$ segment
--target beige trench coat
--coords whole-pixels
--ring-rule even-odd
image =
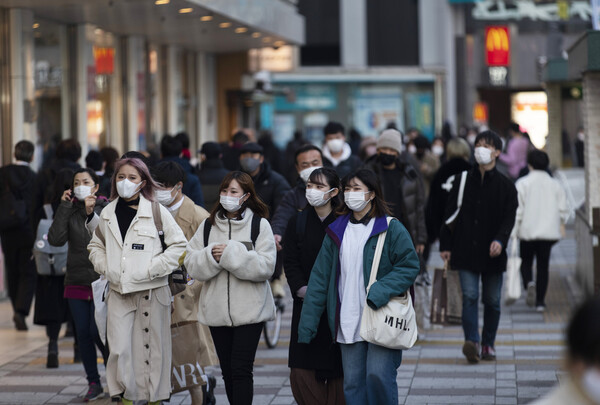
[[[171,321],[172,324],[187,322],[196,322],[198,327],[200,339],[198,343],[202,350],[202,367],[219,364],[209,327],[198,322],[198,301],[203,283],[194,279],[193,284],[187,286],[183,292],[174,296],[174,310]],[[194,202],[185,195],[184,200],[182,205],[175,216],[175,221],[179,225],[185,236],[189,240],[193,237],[202,221],[209,217],[209,213],[204,209],[194,204]]]

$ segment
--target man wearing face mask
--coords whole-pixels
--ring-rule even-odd
[[[289,221],[297,212],[303,209],[307,206],[306,193],[306,183],[312,171],[323,166],[323,157],[320,149],[312,144],[308,144],[299,148],[295,154],[295,167],[299,176],[295,187],[286,193],[282,199],[271,221],[272,227],[278,250],[281,250],[281,241]]]
[[[324,127],[325,142],[322,149],[325,166],[332,167],[337,171],[339,178],[343,178],[347,175],[357,170],[363,164],[356,155],[353,155],[350,145],[346,142],[344,125],[336,122],[330,122]]]
[[[494,345],[500,318],[500,304],[503,275],[507,262],[506,247],[514,224],[518,203],[516,190],[511,180],[496,170],[496,160],[502,151],[502,142],[496,132],[486,131],[479,134],[475,141],[475,157],[477,165],[468,172],[464,186],[462,206],[458,208],[460,181],[454,181],[447,201],[445,219],[451,219],[451,226],[443,225],[440,234],[440,254],[443,260],[449,261],[453,270],[458,270],[463,294],[462,322],[465,339],[462,352],[470,363],[476,363],[480,360],[496,360]],[[480,279],[482,284],[482,299],[484,306],[483,331],[480,339],[478,324],[478,304]]]
[[[426,202],[424,182],[418,168],[418,162],[407,152],[403,150],[402,135],[397,129],[385,129],[377,139],[377,154],[367,161],[367,166],[376,173],[382,186],[383,195],[393,214],[408,230],[413,240],[418,254],[423,253],[427,238],[424,209]]]
[[[165,189],[155,191],[155,197],[157,201],[168,209],[183,232],[188,241],[194,236],[200,225],[210,215],[205,209],[197,205],[188,197],[181,192],[185,181],[185,173],[182,167],[174,162],[161,162],[153,170],[153,177],[156,182],[162,185]],[[203,283],[196,280],[191,280],[183,292],[173,296],[173,311],[171,315],[171,324],[194,322],[198,329],[198,341],[186,342],[187,344],[201,347],[202,357],[201,367],[205,371],[205,367],[218,364],[218,360],[209,328],[205,325],[198,323],[198,303]],[[197,386],[190,389],[192,405],[212,404],[214,399],[212,391],[216,383],[215,377],[210,376],[208,386]]]
[[[264,159],[263,148],[256,143],[251,142],[243,145],[240,151],[240,163],[241,169],[252,177],[256,192],[260,199],[269,207],[269,219],[272,219],[285,194],[291,190],[287,180],[281,175],[271,169],[269,164]],[[279,297],[286,295],[279,279],[282,272],[282,260],[280,252],[278,252],[276,266],[273,276],[272,288],[274,296]]]

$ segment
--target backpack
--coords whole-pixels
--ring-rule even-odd
[[[14,228],[17,228],[23,225],[27,222],[27,209],[26,202],[22,199],[18,199],[10,189],[9,182],[3,170],[2,175],[0,180],[3,185],[0,195],[0,231],[7,231]]]
[[[64,276],[66,272],[68,251],[68,243],[58,247],[50,245],[48,241],[48,233],[53,221],[53,212],[51,204],[44,204],[44,210],[46,214],[46,219],[41,219],[36,232],[36,238],[33,249],[33,253],[35,260],[38,274],[44,276]]]
[[[254,247],[260,231],[260,222],[262,218],[257,215],[253,215],[251,222],[251,240],[253,247]],[[212,226],[212,224],[208,218],[204,225],[204,247],[208,246],[208,242],[210,233]]]

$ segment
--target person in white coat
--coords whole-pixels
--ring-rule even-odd
[[[210,217],[203,221],[188,246],[184,263],[192,278],[205,282],[200,293],[198,315],[199,322],[209,326],[218,356],[229,403],[233,405],[251,405],[253,397],[253,364],[264,322],[273,319],[275,315],[275,306],[268,280],[274,272],[276,257],[275,242],[271,228],[267,220],[268,208],[256,194],[252,179],[248,174],[237,171],[228,173],[220,185],[220,202],[212,211]]]
[[[528,153],[527,159],[530,171],[528,175],[518,180],[515,185],[518,193],[518,206],[513,234],[520,239],[521,271],[524,286],[527,290],[526,301],[529,306],[535,306],[539,312],[543,312],[545,308],[545,297],[549,280],[549,263],[552,246],[561,238],[561,227],[567,219],[569,214],[565,193],[559,182],[554,179],[548,174],[549,158],[545,152],[538,150],[533,150]],[[537,273],[536,280],[534,283],[532,271],[534,256],[537,262]]]
[[[126,158],[117,162],[112,180],[112,202],[103,210],[96,230],[88,248],[95,271],[107,278],[110,288],[106,296],[107,310],[107,334],[110,350],[106,373],[110,397],[121,397],[124,405],[140,400],[156,405],[170,397],[171,385],[171,343],[170,320],[171,293],[168,284],[168,275],[178,267],[178,261],[185,251],[186,239],[182,231],[166,208],[153,201],[155,189],[159,188],[150,175],[147,167],[139,158]],[[156,212],[162,222],[163,236],[159,235],[154,216]]]

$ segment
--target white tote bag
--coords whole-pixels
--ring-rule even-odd
[[[521,295],[521,275],[520,273],[521,259],[518,254],[517,247],[518,242],[517,238],[511,238],[509,254],[507,262],[507,267],[505,301],[505,305],[511,305],[519,299]]]
[[[387,304],[376,310],[374,310],[365,303],[362,315],[360,330],[360,335],[365,341],[391,349],[396,349],[403,350],[411,348],[415,343],[417,339],[418,333],[415,313],[409,291],[400,296],[392,298]],[[369,283],[367,289],[367,294],[376,280],[378,270],[387,231],[379,235],[373,261]],[[388,225],[393,218],[387,217]]]
[[[108,288],[108,280],[102,275],[91,284],[93,295],[95,311],[94,315],[99,335],[103,343],[106,344],[107,318],[107,308],[105,299]]]

